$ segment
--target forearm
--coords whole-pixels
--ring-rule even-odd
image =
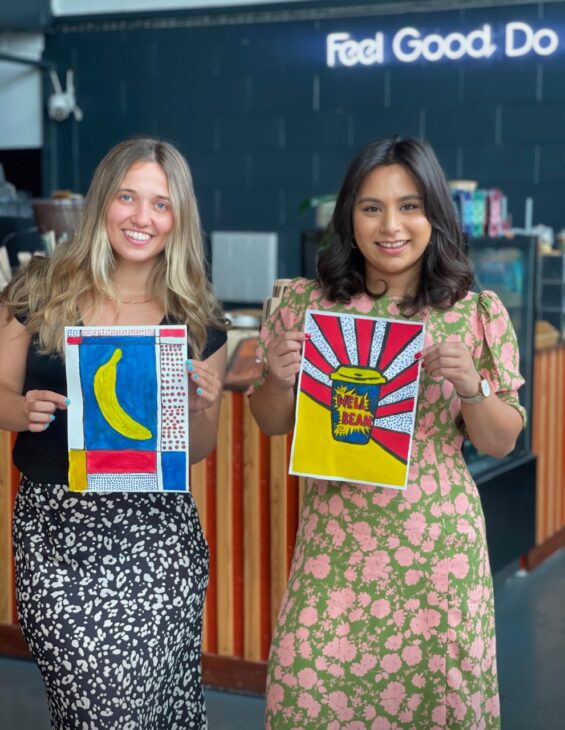
[[[250,397],[250,408],[257,423],[263,432],[270,436],[286,434],[294,427],[295,405],[295,396],[293,387],[280,388],[273,383],[272,378],[268,375],[263,384]]]
[[[0,388],[0,429],[15,432],[19,432],[28,430],[28,421],[23,409],[24,396],[12,390],[3,384]]]
[[[499,399],[497,395],[493,394],[479,403],[473,404],[462,403],[462,415],[465,422],[468,437],[476,448],[483,453],[496,457],[501,458],[513,450],[518,436],[523,428],[523,421],[519,412],[510,405]]]
[[[213,452],[216,446],[218,424],[218,420],[215,415],[204,410],[190,415],[190,439],[189,443],[190,465],[195,464],[205,458]]]

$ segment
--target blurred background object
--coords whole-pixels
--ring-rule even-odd
[[[69,240],[77,229],[84,204],[83,196],[67,191],[55,191],[50,198],[34,198],[31,202],[39,231],[43,234],[53,230],[57,243]]]

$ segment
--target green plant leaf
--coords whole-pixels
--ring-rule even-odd
[[[302,202],[299,207],[299,212],[303,213],[307,210],[318,207],[319,205],[332,202],[335,202],[337,198],[337,194],[328,194],[319,196],[315,196],[307,199]]]

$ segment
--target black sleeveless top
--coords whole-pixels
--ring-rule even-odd
[[[55,419],[47,429],[38,433],[27,431],[19,432],[13,451],[13,460],[16,468],[31,480],[45,483],[68,484],[67,412],[63,410],[56,410]],[[58,355],[48,355],[38,354],[39,344],[38,336],[33,336],[28,352],[23,393],[34,389],[49,390],[62,394],[68,393],[64,360]],[[208,358],[226,342],[227,337],[226,332],[209,326],[207,330],[207,340],[202,355],[203,360]],[[160,324],[176,324],[165,318]],[[188,357],[192,357],[189,344]]]

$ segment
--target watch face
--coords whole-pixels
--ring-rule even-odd
[[[484,398],[486,398],[490,395],[491,391],[491,389],[489,381],[485,379],[482,379],[480,383],[480,391]]]

